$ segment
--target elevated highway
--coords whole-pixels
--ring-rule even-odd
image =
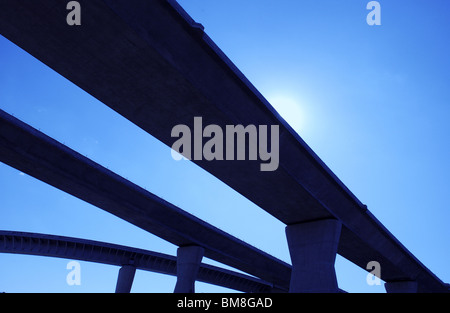
[[[382,279],[389,283],[414,282],[420,292],[447,292],[447,286],[399,242],[348,189],[292,129],[204,32],[202,26],[194,22],[175,1],[158,0],[152,1],[98,0],[80,1],[82,8],[82,26],[70,27],[65,21],[67,9],[57,0],[28,1],[24,0],[1,0],[0,5],[0,33],[66,78],[170,147],[174,143],[170,133],[173,127],[180,124],[191,125],[195,116],[202,117],[205,124],[228,125],[280,125],[280,166],[275,172],[261,172],[257,161],[193,161],[289,227],[319,221],[337,221],[335,236],[337,253],[364,269],[370,261],[378,261],[382,267]]]
[[[83,239],[43,234],[8,231],[0,231],[0,253],[5,253],[31,255],[61,258],[99,263],[118,266],[132,266],[136,269],[169,275],[173,276],[177,276],[177,257],[173,256],[151,251],[107,243]],[[202,263],[199,269],[197,280],[203,282],[239,291],[253,293],[264,293],[272,291],[272,285],[254,277],[235,272],[207,264]]]
[[[288,291],[291,271],[291,266],[203,221],[125,179],[47,136],[6,113],[0,109],[0,161],[50,185],[102,209],[173,244],[180,247],[189,246],[202,246],[205,250],[205,256],[270,282],[274,288]]]

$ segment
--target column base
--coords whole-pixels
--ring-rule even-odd
[[[132,286],[136,270],[136,268],[132,265],[125,265],[120,268],[116,287],[115,293],[130,293]]]
[[[195,283],[200,264],[204,254],[204,249],[200,247],[196,246],[178,247],[177,254],[177,282],[175,288],[174,293],[195,293]]]
[[[290,225],[286,227],[286,232],[293,269],[292,270],[290,288],[290,293],[337,293],[339,292],[334,265],[342,226],[339,221],[329,219]]]

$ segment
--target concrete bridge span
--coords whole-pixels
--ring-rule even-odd
[[[43,234],[9,231],[0,231],[0,253],[24,254],[78,260],[125,267],[169,275],[177,276],[177,257],[156,252],[113,244],[83,239]],[[256,293],[266,293],[272,291],[272,285],[254,277],[207,264],[201,263],[195,280],[243,292]],[[120,292],[124,290],[118,287],[122,284],[119,278],[115,292]],[[127,293],[131,290],[132,276],[127,285]]]
[[[301,283],[317,262],[325,266],[317,271],[327,273],[323,279],[326,291],[337,290],[333,266],[336,253],[365,269],[369,262],[378,261],[383,269],[383,280],[394,286],[404,286],[406,281],[422,292],[445,292],[448,287],[423,264],[379,222],[368,209],[336,176],[292,129],[204,32],[203,27],[193,21],[175,1],[158,0],[152,1],[98,0],[80,1],[83,11],[82,26],[70,27],[65,22],[66,8],[56,0],[29,1],[21,0],[1,0],[0,5],[0,33],[96,98],[167,145],[172,146],[171,129],[178,124],[190,125],[195,116],[201,116],[206,124],[224,125],[278,125],[280,129],[280,166],[275,172],[260,172],[259,162],[245,161],[193,161],[279,220],[286,224],[294,271],[292,277],[297,291],[319,291],[322,286],[309,289]],[[282,277],[276,279],[284,285],[293,283],[284,276],[290,271],[285,265],[281,265]],[[306,263],[300,256],[306,252],[315,256],[314,262]],[[304,238],[322,238],[317,242],[301,242],[300,235]],[[43,172],[44,181],[50,174]],[[125,215],[131,212],[120,208]]]

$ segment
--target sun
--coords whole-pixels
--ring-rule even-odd
[[[296,132],[300,131],[304,123],[304,114],[300,105],[298,101],[293,97],[286,96],[282,96],[278,95],[279,96],[274,96],[268,97],[268,100],[275,109],[283,118]]]

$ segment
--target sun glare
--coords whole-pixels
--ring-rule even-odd
[[[300,132],[300,131],[304,125],[304,114],[298,101],[291,97],[285,96],[274,96],[267,99],[275,109],[296,132]]]

